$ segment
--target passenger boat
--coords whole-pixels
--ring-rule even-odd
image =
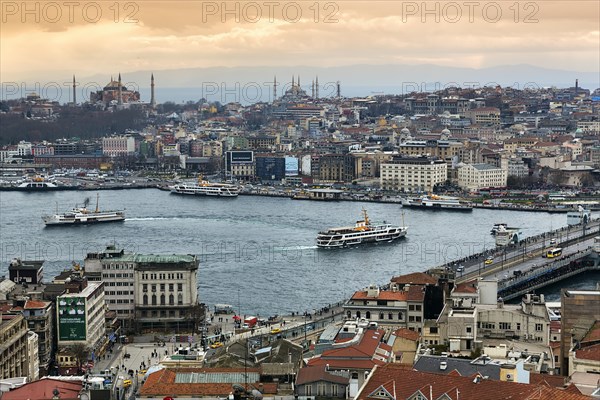
[[[591,211],[583,208],[582,206],[578,206],[577,211],[571,211],[567,212],[567,224],[570,225],[587,224],[591,219]]]
[[[498,230],[495,234],[495,245],[501,247],[506,246],[512,243],[516,244],[520,241],[522,236],[522,232],[517,228],[511,228],[500,226]]]
[[[436,210],[445,210],[468,211],[473,211],[473,206],[469,203],[461,200],[457,198],[451,197],[432,195],[427,195],[421,197],[404,199],[403,206],[408,207],[422,208]]]
[[[493,235],[494,235],[502,228],[508,228],[508,224],[504,223],[496,223],[492,228],[490,233]]]
[[[239,195],[240,189],[237,185],[222,183],[212,183],[202,179],[200,176],[197,182],[189,183],[183,183],[175,185],[170,188],[172,193],[176,194],[197,195],[227,197],[236,197]]]
[[[109,210],[103,211],[99,210],[98,199],[98,194],[97,196],[96,209],[92,211],[87,209],[88,199],[84,202],[84,207],[75,207],[70,211],[63,213],[57,213],[52,215],[48,215],[41,217],[46,226],[64,225],[69,225],[92,224],[106,222],[119,222],[125,220],[125,214],[124,210]]]
[[[356,222],[355,227],[345,227],[331,228],[326,231],[319,232],[317,236],[317,246],[321,248],[339,248],[357,245],[365,243],[382,242],[390,242],[403,237],[406,235],[408,227],[404,226],[397,226],[384,222],[380,224],[372,224],[368,218],[367,211],[363,208],[363,219]]]

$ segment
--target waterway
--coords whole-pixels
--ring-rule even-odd
[[[404,209],[404,223],[410,227],[406,238],[396,242],[345,249],[319,249],[314,245],[317,232],[332,227],[353,225],[361,216],[362,207],[366,208],[372,220],[402,224],[402,208],[397,204],[346,202],[317,202],[268,197],[249,196],[227,199],[175,195],[154,189],[138,190],[108,190],[99,192],[101,209],[127,209],[126,222],[89,226],[45,227],[41,219],[42,215],[69,209],[89,196],[95,202],[96,193],[71,191],[39,193],[23,192],[0,192],[0,275],[7,274],[8,262],[15,257],[46,260],[44,274],[46,283],[62,270],[70,267],[73,261],[82,262],[87,252],[101,251],[107,244],[115,244],[131,252],[162,254],[184,253],[198,255],[200,262],[198,281],[200,301],[210,305],[217,303],[230,303],[243,314],[269,315],[311,311],[346,298],[353,292],[369,285],[387,283],[392,276],[423,270],[495,246],[490,230],[494,223],[504,222],[521,228],[524,236],[530,236],[566,225],[566,214],[475,209],[472,213]],[[579,288],[594,287],[596,279],[583,277],[573,283]]]

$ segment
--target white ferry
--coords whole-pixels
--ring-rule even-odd
[[[22,190],[53,190],[59,188],[55,180],[47,178],[39,175],[34,177],[30,177],[26,179],[21,183],[16,186],[17,189]]]
[[[496,231],[495,236],[495,245],[501,247],[506,246],[512,243],[517,243],[521,240],[522,236],[522,232],[517,228],[511,228],[500,226],[498,230]]]
[[[412,198],[404,199],[403,206],[410,207],[438,210],[472,211],[474,207],[470,203],[462,201],[457,198],[433,195],[429,195],[416,198]]]
[[[113,210],[101,211],[98,207],[98,196],[97,198],[96,209],[92,211],[87,209],[88,198],[86,200],[83,207],[75,207],[70,211],[63,213],[58,213],[51,215],[43,216],[42,219],[47,226],[60,225],[68,225],[91,224],[105,222],[117,222],[125,220],[125,214],[124,210]]]
[[[578,211],[571,211],[567,212],[567,224],[570,225],[586,224],[591,221],[591,211],[583,208],[582,206],[578,206]]]
[[[395,226],[384,221],[382,224],[371,224],[365,209],[363,211],[364,219],[357,221],[354,227],[345,227],[331,228],[326,231],[320,232],[317,237],[317,246],[323,248],[337,248],[353,246],[365,243],[380,242],[390,242],[406,235],[408,227],[404,226]]]
[[[241,189],[237,185],[222,183],[212,183],[204,180],[200,177],[197,182],[189,183],[183,183],[175,185],[171,187],[171,193],[177,194],[196,195],[214,196],[223,197],[237,197]]]

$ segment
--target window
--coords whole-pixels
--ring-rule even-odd
[[[182,305],[183,303],[183,297],[181,293],[179,293],[178,296],[178,305]]]
[[[156,305],[157,303],[157,298],[155,294],[153,294],[152,297],[152,305]]]
[[[466,333],[471,333],[472,331],[472,327],[468,326],[466,328]]]
[[[178,283],[178,290],[179,292],[183,291],[183,285],[182,283]]]
[[[165,305],[165,295],[163,294],[161,294],[160,299],[160,303],[161,305]]]
[[[143,296],[143,303],[144,305],[148,305],[148,297],[145,293]]]
[[[151,287],[152,292],[156,292],[156,286],[154,283]]]
[[[337,397],[338,395],[338,386],[335,384],[333,384],[331,388],[332,390],[332,395],[333,397]]]
[[[384,315],[383,312],[380,312],[379,316],[379,320],[383,320],[384,319]]]
[[[411,304],[410,306],[409,304],[409,311],[414,311],[415,309],[415,305]]]
[[[433,326],[429,328],[429,333],[432,334],[437,334],[438,332],[438,327],[433,327]]]
[[[170,305],[174,305],[174,298],[173,294],[170,294],[169,297],[169,303]]]
[[[535,324],[535,328],[536,332],[542,332],[543,330],[543,324]]]
[[[163,293],[165,290],[165,284],[163,283],[164,284],[160,284],[160,289]]]
[[[400,312],[398,314],[398,320],[402,320],[403,318],[403,314],[404,313]]]
[[[511,328],[511,323],[507,322],[500,322],[499,325],[499,329],[502,330],[510,330]]]
[[[371,314],[370,311],[366,311],[366,314],[365,315],[366,319],[370,319],[371,318]]]
[[[169,286],[169,291],[172,291],[170,292],[174,291],[174,284],[170,283]]]
[[[518,332],[521,328],[521,324],[520,323],[516,323],[516,329]]]
[[[312,394],[312,388],[311,384],[307,384],[306,386],[305,384],[305,391],[307,396],[311,396]]]
[[[391,320],[393,319],[393,315],[390,311],[390,313],[388,313],[388,319]]]

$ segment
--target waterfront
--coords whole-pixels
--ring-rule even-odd
[[[126,209],[127,220],[123,223],[91,226],[45,228],[40,216],[56,211],[56,202],[60,211],[67,210],[95,193],[71,191],[44,193],[6,192],[0,194],[1,274],[5,274],[10,258],[45,259],[45,278],[47,282],[62,269],[70,267],[72,261],[81,262],[87,252],[99,251],[110,243],[139,253],[192,253],[200,256],[199,283],[200,301],[210,304],[229,303],[241,308],[241,313],[268,315],[315,309],[347,297],[354,291],[372,283],[381,284],[387,282],[391,276],[423,270],[494,246],[493,238],[489,233],[493,223],[503,222],[520,227],[526,237],[566,225],[566,215],[560,214],[476,209],[470,214],[412,209],[405,209],[405,222],[409,229],[406,239],[391,244],[387,243],[343,250],[324,250],[315,248],[315,238],[318,231],[330,227],[353,225],[361,216],[361,207],[365,207],[373,221],[385,220],[395,224],[402,224],[401,209],[397,204],[350,202],[325,202],[295,201],[285,198],[243,196],[233,199],[202,198],[171,195],[167,192],[152,189],[140,190],[103,190],[100,195],[101,209]]]

